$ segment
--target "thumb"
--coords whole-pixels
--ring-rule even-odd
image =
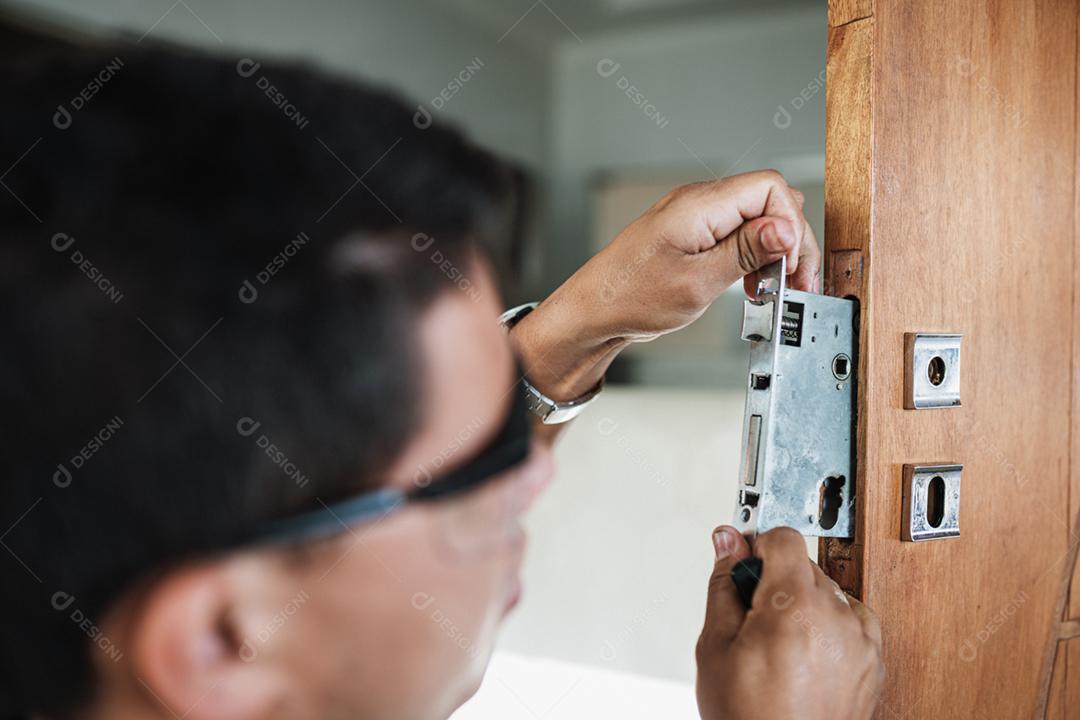
[[[740,599],[730,572],[735,564],[751,555],[749,544],[736,528],[729,526],[721,526],[714,531],[713,537],[716,560],[709,583],[704,626],[702,636],[726,642],[735,637],[743,623],[746,612]]]
[[[787,255],[790,259],[798,245],[798,236],[789,220],[771,216],[762,216],[742,223],[731,233],[718,241],[716,246],[709,251],[713,255],[707,271],[711,276],[710,280],[720,292],[741,278],[753,275],[760,269]]]

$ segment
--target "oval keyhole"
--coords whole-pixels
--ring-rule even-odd
[[[935,387],[941,385],[945,378],[946,370],[946,366],[944,360],[939,356],[934,356],[929,362],[927,372],[929,382]]]
[[[942,476],[936,476],[932,478],[927,487],[926,520],[930,526],[936,528],[940,526],[943,520],[945,507],[945,484]]]
[[[841,490],[845,483],[845,478],[841,476],[830,476],[825,478],[820,487],[819,494],[819,524],[822,529],[828,530],[833,528],[836,524],[843,501]]]

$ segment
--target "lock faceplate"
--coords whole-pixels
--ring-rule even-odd
[[[755,299],[745,301],[742,336],[751,343],[740,474],[740,491],[734,524],[744,533],[763,532],[778,526],[790,526],[807,536],[854,537],[854,443],[857,301],[786,289],[786,264],[783,259],[763,270]]]

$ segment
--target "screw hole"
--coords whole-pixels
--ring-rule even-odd
[[[945,378],[946,372],[946,366],[944,360],[939,356],[933,356],[929,362],[927,370],[928,378],[930,383],[935,386],[941,385]]]

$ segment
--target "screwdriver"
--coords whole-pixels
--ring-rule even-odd
[[[732,579],[744,608],[748,610],[752,607],[752,600],[763,570],[763,561],[756,557],[750,557],[739,561],[733,568],[731,572]]]

